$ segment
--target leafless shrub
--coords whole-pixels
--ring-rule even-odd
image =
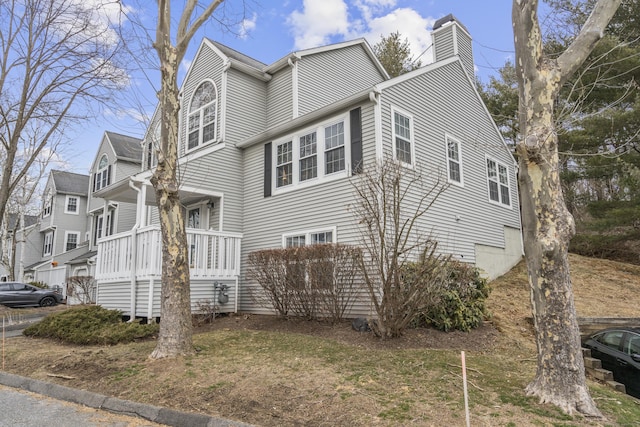
[[[206,299],[204,300],[200,300],[196,302],[196,308],[193,317],[193,321],[196,326],[199,326],[210,323],[213,323],[219,312],[219,308],[214,299]]]
[[[327,318],[336,321],[341,319],[352,305],[356,294],[355,277],[360,256],[360,249],[346,245],[328,244],[281,249],[259,251],[249,254],[249,275],[260,284],[262,291],[258,299],[269,304],[282,316],[292,315],[304,317],[308,319]]]
[[[395,161],[387,160],[375,164],[365,169],[353,182],[356,198],[351,210],[361,230],[361,242],[364,256],[360,259],[360,268],[368,292],[374,306],[377,318],[371,325],[372,331],[382,338],[399,337],[420,311],[430,304],[447,276],[447,269],[450,258],[437,252],[437,242],[425,232],[425,218],[428,211],[446,187],[436,174],[428,184],[419,167],[408,168]],[[403,274],[408,275],[411,269],[412,280],[403,279]]]
[[[73,297],[78,300],[82,304],[91,304],[95,303],[96,291],[96,280],[91,276],[72,276],[67,279],[67,297]]]

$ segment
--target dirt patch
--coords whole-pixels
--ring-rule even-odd
[[[467,352],[472,408],[472,426],[512,425],[584,425],[581,419],[568,419],[553,407],[538,405],[524,396],[523,388],[535,373],[535,348],[525,267],[522,263],[508,274],[493,283],[488,305],[494,315],[474,331],[446,333],[431,329],[412,329],[399,339],[381,341],[372,334],[354,331],[348,321],[335,324],[258,315],[230,315],[217,318],[214,322],[197,328],[194,340],[197,351],[194,355],[169,361],[148,359],[156,343],[152,341],[106,347],[61,345],[53,341],[20,337],[7,340],[6,371],[121,398],[187,411],[210,414],[267,426],[331,426],[460,425],[464,417],[460,370],[460,350]],[[605,317],[631,317],[640,305],[640,267],[571,255],[576,305],[580,316]],[[600,403],[605,404],[618,398],[600,394]]]
[[[401,337],[394,339],[382,340],[378,338],[371,332],[359,332],[353,329],[350,321],[343,321],[333,325],[322,321],[311,321],[294,318],[290,319],[285,319],[267,315],[230,315],[220,316],[212,323],[197,327],[195,333],[204,333],[209,331],[222,330],[272,331],[301,334],[334,340],[343,344],[368,349],[418,349],[422,348],[455,350],[474,349],[481,351],[491,349],[500,333],[490,322],[484,322],[480,327],[468,332],[455,331],[445,332],[430,328],[422,328],[410,329]]]

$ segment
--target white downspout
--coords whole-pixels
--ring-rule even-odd
[[[137,296],[137,273],[136,269],[137,261],[137,234],[140,224],[141,210],[139,207],[143,201],[141,201],[141,189],[135,186],[131,179],[128,186],[137,192],[137,204],[136,211],[137,209],[136,221],[131,231],[131,268],[130,287],[131,291],[130,302],[130,322],[135,320],[136,314]]]

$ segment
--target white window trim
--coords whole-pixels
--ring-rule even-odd
[[[43,256],[51,256],[53,252],[54,238],[54,231],[50,231],[46,233],[45,234],[43,244]],[[50,236],[49,249],[48,253],[47,251],[46,253],[47,241]]]
[[[448,182],[452,184],[464,187],[463,159],[462,149],[462,145],[461,141],[457,138],[445,132],[445,156]],[[457,145],[459,158],[457,162],[459,164],[460,180],[459,182],[455,180],[451,179],[450,162],[448,146],[449,146],[449,141],[454,141]]]
[[[65,214],[68,214],[79,215],[80,205],[80,198],[77,196],[67,195],[65,199],[65,211],[64,209]],[[71,211],[68,210],[69,202],[72,198],[76,199],[76,210],[75,212]]]
[[[188,217],[189,211],[196,209],[200,209],[200,215],[199,219],[200,223],[200,227],[194,229],[205,230],[210,229],[209,225],[210,221],[210,210],[208,206],[209,200],[202,200],[202,201],[185,206],[185,224],[188,224]]]
[[[214,145],[220,142],[218,139],[218,128],[220,124],[220,115],[218,110],[219,102],[219,93],[218,88],[214,80],[206,78],[199,82],[192,92],[188,103],[187,103],[185,127],[184,148],[184,154],[190,153],[209,145]],[[193,112],[191,110],[191,104],[193,100],[193,97],[198,89],[202,85],[207,81],[213,84],[215,95],[215,99],[216,100],[197,109],[202,111],[206,106],[213,104],[215,112],[215,119],[214,134],[213,139],[203,144],[203,120],[204,116],[201,111],[198,135],[198,144],[192,148],[189,148],[189,118]]]
[[[76,247],[77,249],[80,245],[81,241],[80,240],[81,233],[78,231],[65,231],[65,235],[64,242],[63,252],[68,252],[67,248],[68,240],[70,235],[75,235],[76,237]]]
[[[109,171],[109,160],[108,156],[105,152],[100,158],[98,162],[98,168],[101,161],[104,157],[107,160],[106,165],[103,169],[97,169],[95,173],[95,177],[92,184],[94,185],[93,192],[98,191],[109,186],[110,184],[108,169]],[[103,176],[106,172],[107,176],[107,183],[103,186],[102,184]]]
[[[348,113],[346,114],[331,118],[312,127],[308,127],[294,133],[273,141],[272,146],[272,195],[275,195],[331,181],[349,176],[351,165],[351,154],[350,123]],[[328,174],[325,173],[325,128],[337,124],[343,122],[344,128],[345,169]],[[300,138],[313,132],[316,132],[317,176],[300,182]],[[280,187],[277,186],[277,146],[284,143],[292,141],[292,183],[286,186]]]
[[[337,229],[336,225],[331,227],[326,227],[314,229],[305,230],[296,232],[292,232],[286,233],[282,235],[282,247],[286,249],[286,239],[290,237],[301,236],[305,236],[305,246],[309,246],[310,244],[312,234],[327,232],[332,232],[333,239],[332,243],[334,244],[338,242],[337,235]]]
[[[42,217],[45,218],[50,216],[53,210],[53,195],[51,189],[49,189],[46,194],[45,198],[45,202],[43,208],[43,212]]]
[[[485,158],[485,177],[487,189],[487,197],[490,203],[508,209],[513,209],[511,179],[511,175],[509,166],[493,157],[486,155]],[[488,169],[487,160],[490,160],[496,163],[496,169],[498,181],[498,195],[500,199],[499,201],[495,201],[491,199],[489,184],[489,176]],[[502,197],[500,189],[499,172],[498,166],[501,165],[506,168],[507,174],[507,184],[509,191],[509,204],[504,204],[502,201]]]
[[[416,162],[415,151],[415,142],[414,119],[413,115],[406,111],[392,105],[391,108],[391,117],[390,117],[392,140],[392,154],[394,160],[399,162],[407,167],[413,168]],[[411,155],[411,163],[407,163],[403,161],[399,161],[397,157],[396,137],[395,126],[395,113],[400,114],[409,118],[409,123],[410,139],[409,139]]]

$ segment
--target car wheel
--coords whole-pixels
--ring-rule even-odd
[[[43,307],[55,306],[56,304],[56,302],[54,298],[52,297],[44,297],[40,302],[40,306]]]

